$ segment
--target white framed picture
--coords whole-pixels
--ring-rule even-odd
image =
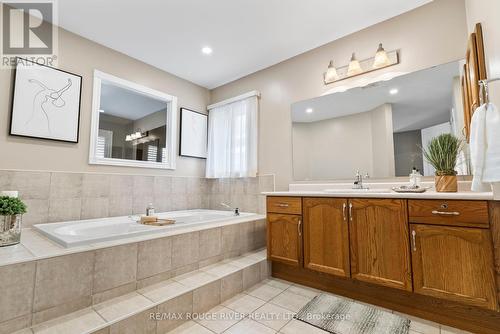
[[[185,108],[181,108],[180,113],[180,141],[179,154],[180,156],[197,158],[206,159],[207,155],[207,143],[208,115]]]
[[[78,142],[79,132],[80,104],[82,77],[78,75],[23,59],[18,57],[15,73],[10,128],[10,135],[34,138],[54,140],[74,143]]]

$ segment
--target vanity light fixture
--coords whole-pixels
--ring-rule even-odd
[[[329,63],[326,73],[324,73],[324,78],[325,82],[331,82],[339,79],[339,77],[336,69],[333,63],[333,61],[332,59]]]
[[[126,139],[127,143],[128,141],[132,141],[146,137],[149,135],[148,131],[144,132],[140,131],[142,130],[137,130],[136,132],[126,135],[125,141]]]
[[[347,74],[349,76],[353,76],[362,73],[363,71],[359,62],[356,58],[355,55],[355,53],[352,53],[351,59],[348,67]]]
[[[307,108],[306,111],[306,113],[310,113],[309,114],[313,112],[314,110],[311,108]]]
[[[380,42],[379,44],[375,57],[373,65],[373,68],[376,69],[388,66],[391,63],[387,53]]]
[[[201,49],[201,50],[203,54],[208,55],[212,54],[213,50],[211,47],[207,46],[206,46]]]
[[[381,42],[374,57],[369,58],[358,61],[353,53],[349,64],[341,67],[334,67],[333,61],[330,61],[327,71],[323,74],[324,83],[325,85],[342,80],[367,73],[398,64],[399,64],[399,50],[395,50],[386,52]]]
[[[389,91],[389,92],[391,95],[395,95],[399,92],[397,88],[394,88]]]

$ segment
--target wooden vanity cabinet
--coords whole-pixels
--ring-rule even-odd
[[[267,251],[269,260],[275,261],[298,267],[302,265],[303,254],[302,253],[302,199],[299,197],[267,197]]]
[[[412,280],[409,247],[407,205],[406,200],[393,199],[349,199],[349,226],[350,240],[351,274],[353,279],[412,292]]]
[[[418,224],[411,224],[410,230],[412,241],[412,256],[414,289],[416,293],[423,294],[439,298],[446,299],[495,310],[497,308],[493,256],[489,230],[477,228],[453,227]]]
[[[414,287],[415,293],[422,294],[463,303],[470,305],[497,310],[495,278],[491,234],[489,227],[488,208],[487,202],[482,201],[409,200],[410,232]]]
[[[308,269],[343,277],[350,277],[349,235],[347,199],[325,198],[303,198],[303,214],[304,224],[303,228],[304,238],[304,267]]]

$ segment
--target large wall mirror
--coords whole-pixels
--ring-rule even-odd
[[[419,169],[424,176],[433,176],[435,171],[422,156],[422,150],[432,138],[444,133],[451,133],[464,139],[464,118],[460,77],[464,61],[458,61],[399,76],[387,81],[383,81],[295,103],[291,108],[293,148],[293,172],[295,181],[312,180],[352,179],[357,170],[374,178],[385,178],[409,175],[413,167]],[[460,175],[468,175],[470,171],[467,144],[456,168]]]
[[[94,164],[99,164],[140,167],[175,169],[175,163],[176,118],[177,102],[176,97],[121,79],[99,71],[95,71],[94,76],[93,107],[91,141],[89,163]]]

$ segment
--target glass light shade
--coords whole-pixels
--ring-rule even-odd
[[[348,68],[347,75],[350,76],[351,76],[362,73],[363,71],[358,60],[355,58],[355,54],[353,52]]]
[[[141,132],[137,131],[135,134],[135,138],[141,138],[142,136]]]
[[[128,141],[132,141],[132,136],[131,135],[127,135],[125,140]]]
[[[339,77],[336,69],[333,64],[333,61],[330,61],[327,71],[325,74],[325,79],[324,77],[326,83],[332,82],[338,79]]]
[[[376,53],[373,65],[373,68],[378,68],[390,65],[390,61],[388,56],[384,48],[383,49],[382,43],[380,43]]]

